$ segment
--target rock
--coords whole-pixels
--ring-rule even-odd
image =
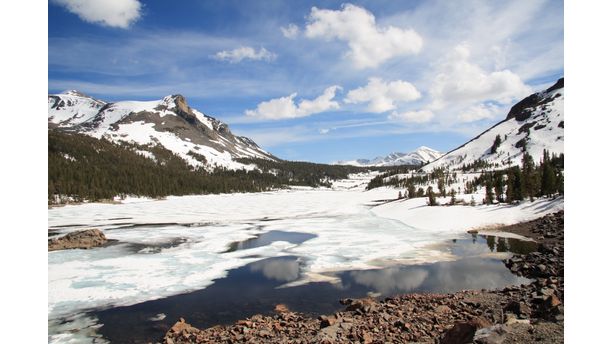
[[[317,337],[318,340],[330,340],[335,341],[336,337],[336,333],[338,332],[339,327],[338,323],[333,325],[329,326],[322,329],[318,332]]]
[[[251,328],[253,327],[253,323],[252,321],[244,320],[239,320],[236,324],[241,326],[245,326],[246,327]]]
[[[488,320],[481,318],[476,317],[466,322],[459,322],[455,323],[453,327],[449,330],[444,333],[440,340],[439,344],[462,344],[471,343],[477,330],[482,328],[489,327],[492,325]]]
[[[48,251],[51,251],[67,249],[87,249],[103,245],[108,241],[103,232],[97,229],[86,229],[88,230],[75,231],[58,238],[53,238],[48,240]]]
[[[371,336],[368,332],[364,332],[361,337],[363,344],[371,344],[373,341],[372,334]]]
[[[516,315],[512,313],[508,313],[506,314],[506,318],[505,325],[506,325],[510,326],[514,324],[530,324],[530,323],[529,319],[518,319]]]
[[[347,299],[350,300],[348,306],[346,307],[346,311],[361,311],[365,313],[367,313],[378,309],[379,307],[378,303],[374,300],[369,298],[365,298],[363,299],[353,300]]]
[[[440,314],[444,314],[452,312],[452,311],[449,306],[444,305],[440,305],[435,308],[435,312]]]
[[[473,338],[473,342],[477,344],[502,344],[505,338],[507,331],[505,326],[497,324],[493,326],[480,329],[476,331]]]
[[[554,289],[550,288],[541,288],[539,292],[541,292],[539,293],[546,296],[550,296],[554,295]]]
[[[335,324],[336,320],[334,317],[329,317],[325,315],[323,315],[319,317],[320,323],[320,328],[324,328],[332,325]]]
[[[277,304],[274,309],[275,312],[280,313],[286,313],[290,312],[287,306],[283,304]]]
[[[528,305],[522,302],[515,301],[510,301],[503,309],[505,312],[509,312],[516,315],[517,316],[521,317],[522,316],[529,317],[531,314],[531,310]]]
[[[545,305],[549,308],[553,308],[558,306],[561,305],[561,301],[556,297],[557,296],[553,294],[545,300]]]
[[[539,264],[535,267],[537,267],[539,273],[541,274],[545,274],[547,269],[546,267],[547,266],[543,264]]]

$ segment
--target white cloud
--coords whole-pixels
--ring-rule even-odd
[[[294,39],[299,35],[300,31],[297,25],[296,25],[292,23],[288,25],[288,26],[280,28],[283,35],[285,37],[289,39]]]
[[[466,44],[458,44],[454,49],[439,66],[430,90],[433,101],[432,106],[436,109],[444,108],[450,103],[462,103],[467,104],[491,100],[504,104],[509,104],[514,100],[531,93],[531,89],[523,83],[519,76],[507,69],[499,71],[487,72],[477,65],[469,61],[470,49]]]
[[[396,120],[409,123],[424,123],[428,122],[432,120],[434,116],[433,112],[430,110],[424,109],[426,110],[412,111],[408,111],[400,113],[396,112],[391,113],[388,117],[391,120]]]
[[[347,97],[343,100],[347,103],[355,104],[360,103],[368,103],[367,111],[376,113],[380,113],[398,108],[396,103],[413,101],[421,97],[421,93],[417,90],[415,86],[408,82],[401,80],[397,80],[389,82],[385,82],[378,78],[369,78],[367,86],[354,89],[348,92]]]
[[[302,99],[297,106],[294,100],[298,93],[293,93],[288,96],[269,100],[260,103],[255,110],[246,110],[244,115],[251,117],[262,119],[269,119],[273,120],[303,117],[339,108],[338,102],[333,101],[336,91],[342,88],[338,86],[330,86],[318,97],[313,100]]]
[[[417,32],[411,29],[402,29],[394,26],[382,27],[377,26],[375,16],[363,8],[350,4],[343,4],[341,10],[336,11],[332,10],[320,9],[312,7],[305,30],[306,38],[323,38],[327,40],[336,39],[347,42],[350,50],[346,55],[353,63],[355,67],[360,69],[364,68],[375,67],[393,57],[410,55],[419,53],[423,44],[423,40]]]
[[[460,112],[458,117],[459,121],[466,123],[480,120],[485,119],[492,119],[496,117],[501,111],[500,107],[490,104],[477,104],[466,109]]]
[[[319,133],[323,135],[326,134],[328,134],[329,133],[331,129],[327,128],[321,128],[320,130],[319,128]]]
[[[269,62],[274,60],[276,58],[276,54],[272,53],[266,49],[262,47],[257,51],[251,47],[241,47],[228,51],[226,50],[218,52],[214,55],[214,58],[221,61],[228,61],[231,63],[236,63],[240,62],[245,59],[256,60],[261,60]]]
[[[51,0],[55,3],[66,8],[70,12],[75,14],[84,21],[91,23],[99,24],[105,26],[116,27],[125,29],[140,18],[142,6],[138,0]]]

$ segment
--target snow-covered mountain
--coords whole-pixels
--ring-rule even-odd
[[[560,78],[551,88],[530,95],[513,106],[505,119],[461,146],[447,153],[439,159],[423,167],[424,171],[431,171],[435,168],[442,167],[452,170],[459,169],[464,165],[468,165],[479,159],[490,163],[492,169],[504,168],[513,165],[520,165],[523,151],[527,151],[537,163],[541,160],[544,148],[552,153],[560,154],[564,152],[564,79]],[[494,152],[491,151],[497,136],[499,136],[501,141]]]
[[[220,166],[234,169],[245,167],[234,160],[237,158],[259,158],[277,160],[274,156],[262,149],[249,138],[233,135],[226,124],[189,107],[184,97],[180,95],[169,95],[160,100],[148,101],[124,101],[109,103],[96,99],[74,90],[48,96],[48,123],[50,128],[73,131],[116,142],[126,142],[139,145],[138,152],[155,160],[154,155],[146,148],[160,145],[176,154],[193,166]]]
[[[335,162],[332,164],[341,165],[366,166],[387,166],[410,165],[418,165],[436,160],[444,154],[442,153],[430,148],[422,146],[413,151],[408,153],[395,152],[388,155],[374,158],[370,160],[366,159],[361,159]]]

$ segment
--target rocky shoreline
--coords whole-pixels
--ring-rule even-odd
[[[167,344],[190,343],[438,343],[442,344],[465,343],[562,343],[564,326],[563,311],[564,287],[564,212],[560,211],[535,220],[499,228],[497,230],[519,234],[538,241],[538,250],[525,255],[515,255],[503,262],[513,273],[533,279],[532,284],[509,287],[499,290],[464,291],[451,294],[406,294],[379,300],[368,298],[355,300],[345,299],[340,301],[347,308],[331,315],[325,315],[315,318],[291,311],[282,305],[277,305],[274,316],[255,315],[231,325],[217,326],[202,330],[196,328],[181,319],[168,331],[162,341]]]

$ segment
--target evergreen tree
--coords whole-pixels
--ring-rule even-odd
[[[455,205],[456,203],[456,193],[453,187],[450,192],[451,197],[450,201],[450,205]]]
[[[444,178],[443,176],[438,179],[437,187],[438,185],[439,194],[443,195],[442,196],[442,197],[446,197],[446,192],[444,180]]]
[[[425,196],[425,192],[424,192],[423,188],[419,188],[417,191],[417,197],[421,197]]]
[[[532,202],[538,191],[539,180],[538,175],[536,172],[535,165],[533,159],[529,153],[525,152],[522,158],[522,168],[521,172],[522,176],[522,181],[523,189],[525,193],[530,199]]]
[[[409,183],[411,184],[408,184],[408,198],[412,198],[417,197],[416,187],[415,187],[413,183]]]
[[[494,199],[493,188],[491,184],[491,182],[487,182],[486,186],[485,203],[488,204],[492,204]]]
[[[495,154],[501,143],[502,142],[501,139],[500,135],[497,135],[495,138],[494,142],[490,150],[491,154]]]
[[[502,202],[504,202],[503,194],[504,186],[504,181],[503,174],[499,173],[495,173],[494,185],[494,189],[496,196],[497,201],[501,203]]]
[[[521,201],[524,199],[523,186],[522,175],[521,171],[517,166],[513,166],[506,171],[508,171],[508,175],[506,193],[506,202],[511,203],[517,201]]]
[[[433,191],[433,189],[430,185],[427,189],[428,205],[430,206],[434,206],[438,205],[437,202],[435,194]]]
[[[541,163],[541,190],[540,195],[550,197],[556,192],[557,186],[557,176],[552,165],[549,153],[547,150],[544,150],[543,155],[543,159]]]

